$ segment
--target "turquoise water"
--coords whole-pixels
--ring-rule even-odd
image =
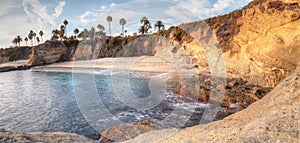
[[[94,139],[98,139],[102,131],[106,128],[113,126],[130,124],[138,121],[149,120],[156,122],[163,120],[170,116],[170,118],[163,123],[170,124],[178,124],[176,117],[181,117],[178,120],[188,119],[190,115],[186,115],[188,110],[193,108],[196,104],[185,103],[179,100],[179,95],[171,93],[162,93],[164,99],[156,106],[150,109],[138,109],[131,107],[120,101],[114,88],[118,88],[118,93],[122,92],[126,93],[125,89],[119,89],[119,87],[114,87],[111,76],[106,74],[84,74],[76,73],[76,81],[74,78],[74,74],[66,72],[46,72],[24,71],[17,71],[12,72],[0,73],[0,127],[9,131],[24,132],[66,132],[77,133]],[[130,78],[128,82],[130,86],[130,89],[135,96],[142,99],[148,97],[151,93],[149,86],[149,79],[143,78]],[[95,104],[95,97],[104,104],[102,106]],[[94,87],[97,93],[89,93],[90,87]],[[185,110],[174,112],[175,108],[182,108]],[[123,79],[122,76],[116,78]],[[81,96],[77,95],[81,92]]]

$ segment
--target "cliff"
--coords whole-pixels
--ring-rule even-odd
[[[299,38],[300,24],[300,2],[293,0],[278,1],[276,0],[260,0],[251,3],[241,10],[238,10],[228,14],[203,21],[185,24],[179,26],[195,38],[193,42],[187,44],[186,47],[187,51],[191,54],[195,62],[200,63],[206,63],[208,62],[198,57],[207,57],[207,52],[214,47],[208,43],[213,41],[219,45],[215,46],[221,50],[220,54],[224,59],[228,75],[242,77],[247,81],[264,86],[275,86],[280,81],[292,73],[295,69],[297,64],[300,59],[299,55],[300,51],[298,47],[300,46]],[[197,32],[202,34],[195,33],[196,29],[202,29]],[[202,42],[207,45],[208,44],[209,48],[205,47]]]
[[[27,47],[27,46],[25,47],[17,47],[2,49],[0,49],[0,64],[2,63],[14,61],[19,60],[28,60],[30,55],[31,55],[31,47]]]
[[[47,41],[44,43],[37,46],[32,47],[32,51],[30,57],[29,63],[27,64],[34,66],[44,65],[51,64],[56,62],[71,61],[69,60],[73,57],[77,47],[78,41],[76,40],[72,41]]]

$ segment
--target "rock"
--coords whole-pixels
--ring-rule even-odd
[[[162,129],[161,127],[152,123],[148,121],[144,121],[142,122],[138,122],[128,126],[118,126],[109,128],[103,131],[101,135],[100,141],[101,143],[114,142],[119,142],[128,140],[133,138],[141,134],[151,131],[155,130]]]
[[[27,70],[31,68],[33,66],[27,65],[22,65],[20,66],[10,66],[0,67],[0,72],[17,71],[15,70]]]
[[[38,133],[40,132],[32,133],[17,133],[9,132],[4,130],[0,130],[0,142],[3,143],[42,143],[40,142],[47,143],[82,143],[80,142],[89,143],[96,143],[96,141],[90,139],[79,135],[68,133],[54,132],[56,133]]]
[[[58,62],[62,62],[67,61],[74,60],[74,55],[75,55],[78,43],[78,41],[76,40],[71,40],[67,41],[47,41],[44,43],[37,46],[34,46],[32,49],[32,53],[30,57],[29,64],[33,66],[37,66],[44,65],[52,64]]]
[[[266,96],[260,100],[252,104],[244,110],[236,113],[222,120],[199,126],[192,127],[181,130],[171,136],[167,135],[161,136],[151,132],[141,135],[142,136],[152,136],[152,142],[169,143],[190,142],[188,143],[205,142],[222,142],[226,143],[251,142],[299,142],[300,138],[299,128],[300,116],[299,112],[300,102],[300,66],[295,72],[278,85]],[[138,137],[132,141],[138,142],[143,141],[140,137]],[[153,131],[162,134],[165,131]]]
[[[47,41],[43,44],[39,45],[32,48],[32,54],[29,63],[30,65],[37,66],[51,64],[57,62],[58,62],[62,55],[64,55],[67,50],[67,48],[62,41]]]

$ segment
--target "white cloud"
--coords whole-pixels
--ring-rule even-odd
[[[1,31],[0,36],[0,47],[8,47],[13,44],[11,42],[14,36],[20,35],[23,38],[28,35],[29,30],[33,30],[37,33],[41,30],[45,32],[43,39],[45,40],[50,38],[52,29],[57,27],[56,16],[48,13],[52,12],[61,15],[60,8],[56,10],[54,8],[52,9],[43,4],[38,0],[24,0],[20,4],[20,0],[10,0],[5,2],[0,5],[0,24],[1,22],[0,31]],[[61,1],[56,7],[63,4]],[[24,41],[21,45],[25,45]]]
[[[0,16],[6,15],[7,14],[11,12],[11,10],[18,8],[22,7],[21,6],[20,4],[16,4],[16,1],[14,0],[8,0],[10,1],[5,1],[1,2],[0,9]]]
[[[102,7],[101,5],[101,10],[105,10],[106,8],[107,7],[103,5]]]
[[[52,26],[56,26],[56,23],[54,17],[49,15],[47,12],[47,6],[42,4],[39,0],[23,0],[23,5],[25,13],[33,19],[40,18],[44,20],[48,23],[52,25]]]
[[[95,17],[96,13],[95,12],[87,11],[85,13],[80,16],[80,20],[81,24],[85,25],[89,24],[95,20]]]
[[[111,3],[110,6],[111,7],[113,7],[117,5],[115,3]]]
[[[58,17],[62,14],[63,9],[64,5],[65,7],[66,1],[63,1],[59,2],[57,6],[55,8],[55,13],[52,15],[57,18]]]
[[[212,7],[208,8],[207,8],[204,10],[207,15],[214,15],[223,13],[224,11],[228,9],[232,10],[235,9],[240,8],[240,7],[245,5],[251,1],[253,0],[242,0],[238,1],[234,0],[218,0],[217,2],[212,5]]]

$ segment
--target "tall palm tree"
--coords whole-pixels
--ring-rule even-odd
[[[124,30],[125,33],[125,37],[127,33],[128,32],[126,28],[125,31]]]
[[[152,28],[150,21],[144,16],[144,18],[143,16],[141,20],[140,21],[142,25],[143,23],[143,29],[144,33],[148,33],[148,30]]]
[[[164,25],[162,24],[162,20],[161,22],[160,20],[156,22],[155,27],[156,28],[157,26],[158,29],[159,34],[161,32],[161,28],[164,29]]]
[[[17,42],[19,45],[20,48],[20,44],[22,40],[22,38],[18,35],[16,38]]]
[[[73,30],[75,31],[73,31],[75,35],[75,39],[76,39],[79,32],[79,29],[77,28],[75,29]]]
[[[63,22],[63,23],[65,27],[64,32],[66,35],[67,38],[67,29],[68,21],[65,19]]]
[[[25,36],[24,41],[26,42],[26,46],[29,46],[27,44],[28,40],[27,36],[26,38]]]
[[[33,30],[30,30],[29,35],[28,33],[28,37],[31,42],[31,46],[33,46],[33,32],[34,34]]]
[[[37,42],[39,45],[40,41],[39,37],[36,37]]]
[[[42,30],[39,32],[39,35],[41,36],[41,40],[43,44],[43,37],[42,37],[44,34]]]
[[[123,18],[120,19],[120,24],[122,27],[122,33],[124,36],[124,25],[126,25],[126,20]]]
[[[36,45],[36,33],[34,31],[32,35],[33,35],[34,44]]]
[[[109,27],[110,37],[111,35],[111,27],[112,17],[111,16],[107,16],[107,19],[106,17],[108,24],[109,22]]]

